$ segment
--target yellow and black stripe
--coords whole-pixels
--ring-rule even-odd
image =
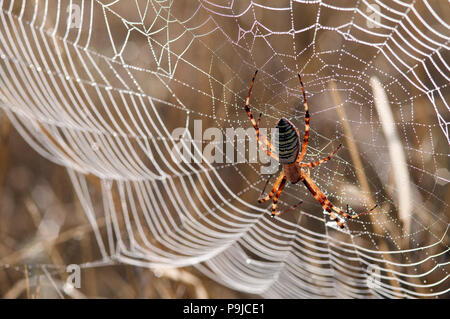
[[[278,152],[279,162],[283,164],[288,164],[293,163],[296,161],[299,150],[299,138],[294,126],[290,121],[285,118],[281,118],[278,123],[276,127],[275,145]]]

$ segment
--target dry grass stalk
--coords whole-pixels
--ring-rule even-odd
[[[342,105],[342,101],[338,92],[335,82],[331,81],[329,85],[335,105],[339,106],[336,109],[344,130],[346,143],[345,144],[349,150],[352,162],[356,172],[357,178],[362,190],[362,192],[366,194],[366,202],[370,208],[376,205],[372,196],[366,173],[363,166],[361,158],[359,154],[357,145],[354,138],[344,107]],[[382,234],[384,231],[380,228],[374,215],[369,214],[375,232]],[[400,288],[400,284],[395,274],[391,272],[392,279],[390,279],[390,283],[393,287]],[[381,251],[388,251],[390,250],[388,246],[384,241],[380,241],[379,246]],[[391,257],[388,253],[384,258],[389,261],[393,261]],[[389,263],[385,263],[387,269],[392,269]],[[376,208],[381,210],[381,207]]]
[[[406,233],[410,233],[411,196],[410,179],[405,156],[399,136],[396,129],[394,119],[385,90],[380,82],[375,76],[370,79],[370,84],[372,88],[374,98],[374,102],[387,144],[391,163],[391,168],[394,175],[394,183],[397,190],[398,206],[399,217],[403,224],[404,229]]]
[[[0,260],[0,264],[15,264],[19,262],[25,258],[28,254],[40,249],[45,249],[44,245],[54,246],[75,238],[77,238],[81,235],[84,235],[92,231],[92,228],[90,224],[78,226],[61,233],[55,240],[48,241],[44,244],[41,242],[35,242],[28,245],[21,249],[16,251],[10,255],[6,256]],[[99,227],[103,227],[105,224],[104,218],[100,218],[97,220]]]
[[[27,289],[27,284],[26,279],[22,279],[18,281],[3,295],[2,299],[16,299],[22,294],[25,289]]]

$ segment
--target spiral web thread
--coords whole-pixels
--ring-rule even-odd
[[[439,1],[309,1],[113,1],[0,1],[0,106],[26,141],[41,155],[67,168],[77,195],[93,227],[103,261],[110,260],[151,267],[179,267],[193,265],[213,279],[235,289],[274,298],[289,297],[394,297],[405,298],[449,296],[448,194],[448,105],[450,70],[448,65],[450,32],[447,22],[449,6]],[[289,117],[303,133],[304,116],[296,72],[302,74],[311,111],[311,137],[306,160],[314,161],[326,156],[342,141],[345,147],[332,162],[311,169],[311,176],[330,200],[342,208],[367,209],[370,197],[381,206],[368,215],[346,223],[346,230],[339,230],[301,183],[287,186],[280,200],[281,207],[303,200],[302,206],[274,221],[265,207],[255,203],[268,176],[260,173],[260,163],[207,163],[176,163],[170,154],[175,144],[197,142],[193,132],[194,120],[202,120],[203,129],[252,127],[243,108],[253,70],[260,69],[250,104],[256,114],[263,113],[261,127],[273,127],[281,116]],[[382,119],[375,106],[369,79],[377,76],[390,103],[409,174],[410,210],[401,219],[397,206],[402,193],[392,177],[393,164],[389,157],[389,140],[383,135]],[[348,134],[343,123],[349,124],[364,167],[357,167],[346,151]],[[370,191],[359,188],[357,175],[362,169],[367,175]],[[176,127],[186,128],[181,138],[171,136]],[[93,176],[101,181],[96,189],[87,180]],[[98,227],[97,219],[104,218],[106,227]],[[93,199],[94,192],[100,192],[102,201]],[[346,110],[346,119],[335,111],[339,109]],[[340,105],[330,96],[340,95]]]

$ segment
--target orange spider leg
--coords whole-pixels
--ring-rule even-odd
[[[298,74],[299,79],[301,86],[303,96],[304,100],[305,118],[305,133],[303,141],[301,153],[299,155],[296,161],[298,164],[302,160],[306,153],[309,138],[310,124],[310,117],[309,110],[306,98],[305,90],[304,87],[300,74]]]
[[[260,113],[258,119],[257,124],[258,128],[259,128],[262,115],[262,113]]]
[[[328,206],[336,212],[344,217],[348,219],[354,219],[362,215],[370,212],[374,210],[377,206],[378,205],[376,205],[369,210],[361,213],[353,214],[349,214],[348,211],[348,204],[347,207],[347,212],[345,212],[333,205],[319,189],[318,190],[319,194],[322,199],[327,206]]]
[[[343,223],[341,222],[333,212],[330,207],[326,204],[319,194],[321,194],[320,190],[318,188],[306,173],[302,173],[302,181],[307,188],[314,197],[321,205],[327,212],[329,212],[332,219],[335,220],[339,227],[343,229],[344,227]]]
[[[342,144],[340,144],[331,154],[331,155],[323,159],[316,162],[306,163],[300,163],[300,166],[303,167],[314,167],[319,165],[325,162],[326,162],[332,158],[338,151],[342,146]]]
[[[289,211],[299,206],[303,201],[301,201],[298,203],[282,211],[277,211],[276,209],[278,200],[286,184],[287,180],[286,175],[285,177],[283,172],[278,179],[272,190],[273,192],[279,181],[281,177],[281,180],[279,184],[278,189],[273,200],[272,209],[271,214],[272,212],[272,217],[278,216],[285,212]],[[270,196],[272,193],[272,197],[273,196],[272,192],[266,198]]]
[[[277,211],[276,210],[278,200],[286,184],[287,179],[284,177],[281,182],[276,193],[274,199],[273,197],[272,212],[272,217],[279,215]]]
[[[277,155],[273,154],[274,148],[264,135],[260,134],[259,127],[259,125],[262,113],[261,112],[258,119],[258,123],[256,122],[250,109],[249,104],[251,93],[258,70],[256,70],[252,80],[247,98],[246,97],[245,109],[250,120],[256,132],[256,136],[258,143],[261,147],[267,154],[273,158],[278,161],[279,160]]]
[[[330,214],[332,218],[334,218],[340,227],[343,228],[343,224],[339,221],[331,210],[332,209],[337,213],[348,219],[352,219],[356,218],[373,210],[378,206],[376,205],[369,210],[362,213],[351,215],[344,212],[332,204],[314,183],[308,175],[302,172],[303,182],[308,189],[313,195],[316,199]]]
[[[368,213],[374,210],[378,205],[379,204],[377,204],[370,209],[366,211],[360,213],[352,214],[347,213],[349,212],[348,205],[347,206],[347,212],[345,212],[340,209],[336,207],[332,204],[330,203],[331,208],[338,213],[348,219],[354,219],[360,216]]]
[[[271,191],[267,196],[263,197],[265,189],[272,176],[270,176],[266,183],[258,201],[260,203],[262,203],[272,198],[277,190],[281,182],[285,176],[284,172],[281,172],[281,173],[277,179]]]
[[[300,201],[300,202],[284,210],[275,212],[274,214],[272,211],[272,217],[278,216],[284,213],[294,209],[299,206],[299,205],[303,203],[303,201]]]

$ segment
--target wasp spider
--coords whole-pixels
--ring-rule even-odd
[[[295,184],[300,181],[306,186],[308,190],[337,223],[339,227],[344,228],[344,224],[338,219],[335,213],[349,219],[354,219],[361,215],[369,212],[375,209],[377,205],[365,212],[357,214],[349,214],[348,204],[346,213],[332,204],[320,190],[310,177],[308,172],[309,168],[314,167],[326,162],[332,158],[342,146],[341,144],[327,157],[316,162],[304,163],[302,161],[306,153],[308,144],[310,127],[310,116],[305,91],[300,74],[298,74],[303,95],[305,112],[305,132],[302,145],[300,150],[300,138],[298,129],[294,125],[294,124],[284,117],[279,120],[277,126],[278,135],[276,139],[279,142],[274,146],[268,141],[266,137],[259,132],[259,126],[262,114],[261,112],[256,122],[249,106],[250,96],[258,70],[253,77],[245,105],[245,109],[255,130],[258,143],[267,154],[282,164],[282,171],[278,177],[271,191],[268,195],[263,194],[270,179],[268,179],[258,201],[260,204],[272,198],[273,198],[272,213],[272,217],[277,216],[300,205],[302,202],[295,205],[284,211],[277,211],[277,203],[285,186],[287,181]],[[273,153],[276,148],[278,151],[278,156]]]

